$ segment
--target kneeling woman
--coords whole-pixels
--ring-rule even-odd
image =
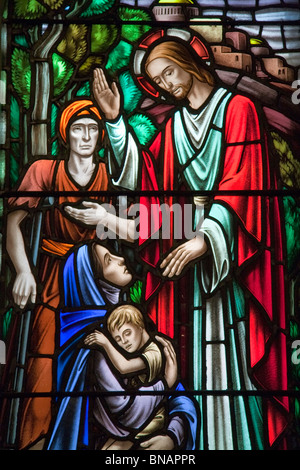
[[[57,414],[48,446],[48,450],[73,450],[93,447],[94,443],[89,428],[89,423],[92,411],[87,393],[93,389],[93,383],[90,379],[89,368],[91,349],[85,348],[83,340],[87,333],[104,322],[107,312],[113,305],[117,305],[125,288],[129,286],[133,279],[131,272],[126,265],[125,260],[103,244],[92,242],[76,248],[68,258],[63,271],[64,307],[60,313],[60,322],[59,355],[57,361],[57,388],[59,392],[70,392],[57,405]],[[168,398],[168,408],[169,416],[165,432],[156,439],[147,441],[142,445],[154,449],[164,449],[179,448],[194,449],[197,435],[197,413],[194,401],[183,395]],[[126,414],[134,416],[138,407],[149,407],[149,415],[157,404],[160,394],[155,395],[155,391],[166,390],[162,379],[146,388],[152,393],[145,396],[131,396],[124,393],[119,413],[126,410]],[[119,383],[116,391],[116,379],[108,365],[102,371],[106,374],[108,390],[121,392],[126,390]],[[130,431],[120,424],[115,416],[115,432],[117,436],[130,437]],[[165,375],[171,367],[170,359],[166,353]],[[177,388],[182,390],[182,386],[178,384]],[[108,388],[113,384],[113,388]]]

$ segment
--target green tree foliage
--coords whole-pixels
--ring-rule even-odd
[[[106,53],[109,48],[113,45],[117,38],[117,29],[115,25],[100,24],[92,25],[91,32],[91,50],[92,54],[88,56],[84,62],[80,67],[77,74],[81,77],[86,77],[91,76],[93,69],[103,65],[104,59],[104,55],[98,55]]]
[[[273,143],[276,151],[279,156],[279,162],[280,174],[284,187],[295,188],[295,189],[300,187],[300,161],[295,158],[290,147],[286,141],[276,132],[272,132]]]
[[[8,334],[8,333],[12,318],[13,310],[11,307],[4,315],[3,318],[3,324],[2,328],[3,338],[5,340]]]
[[[14,38],[14,42],[20,46],[22,46],[26,48],[29,48],[29,44],[28,44],[27,40],[24,35],[16,35]]]
[[[58,113],[58,109],[56,105],[52,104],[51,109],[51,137],[54,137],[56,133],[57,129],[56,126]]]
[[[58,111],[58,107],[54,104],[52,104],[51,109],[51,137],[53,140],[51,147],[51,155],[53,156],[57,156],[59,152],[58,144],[58,140],[54,137],[56,137],[57,129]]]
[[[78,71],[78,76],[82,77],[86,77],[90,78],[94,69],[101,66],[103,63],[103,57],[95,56],[89,56],[79,68]]]
[[[82,85],[78,90],[76,94],[76,96],[91,96],[91,93],[90,86],[89,82],[86,82],[82,84]]]
[[[11,143],[10,149],[9,164],[9,176],[11,184],[13,188],[17,183],[19,176],[19,172],[20,162],[19,164],[20,156],[20,144],[18,143]]]
[[[53,69],[54,93],[55,97],[59,95],[64,91],[67,84],[72,76],[74,71],[74,67],[68,62],[59,55],[54,53],[52,57]]]
[[[142,282],[139,280],[137,280],[130,289],[130,294],[131,300],[135,303],[139,304],[141,302],[142,292]]]
[[[131,54],[132,50],[132,45],[122,40],[116,45],[116,46],[110,53],[107,61],[106,68],[109,72],[114,73],[119,72],[123,68],[128,68]]]
[[[137,113],[132,116],[128,119],[128,122],[133,129],[141,145],[146,145],[150,140],[153,136],[156,131],[156,128],[150,119],[146,116],[142,114]]]
[[[89,17],[97,15],[101,15],[103,13],[107,11],[114,5],[115,1],[116,0],[92,0],[89,6],[82,12],[80,16],[85,17]]]
[[[19,137],[20,129],[20,115],[19,106],[17,100],[12,94],[11,98],[10,113],[10,124],[11,122],[10,129],[10,134],[11,138],[16,139],[20,138]]]
[[[285,196],[283,200],[285,216],[286,240],[287,244],[287,253],[288,269],[291,270],[299,259],[300,253],[300,210],[299,201],[290,196]],[[276,132],[272,132],[271,135],[273,140],[273,144],[279,159],[279,163],[280,177],[284,188],[288,188],[295,189],[300,187],[300,162],[295,158],[291,149],[287,142]]]
[[[59,8],[63,5],[64,1],[65,0],[42,0],[44,4],[45,4],[51,8],[53,10],[55,10]]]
[[[58,141],[56,140],[54,141],[53,142],[51,148],[51,155],[54,156],[58,156],[59,152],[59,150]]]
[[[47,6],[54,10],[58,9],[64,2],[64,0],[39,0],[41,1],[33,0],[14,0],[14,7],[15,13],[18,18],[31,19],[36,19],[47,13]]]
[[[14,5],[15,13],[18,18],[31,19],[35,19],[46,13],[47,9],[38,2],[39,1],[33,0],[15,0]]]
[[[17,48],[13,50],[11,61],[12,65],[12,82],[15,89],[17,93],[20,97],[23,102],[25,108],[28,109],[29,108],[30,98],[31,72],[29,56],[27,52]]]
[[[296,340],[300,338],[300,327],[298,323],[296,321],[292,320],[290,323],[290,333],[291,341]]]
[[[135,83],[129,71],[126,71],[119,75],[119,83],[121,87],[124,100],[124,109],[126,113],[127,113],[133,110],[137,107],[138,103],[141,98],[142,94],[135,84]]]
[[[59,44],[57,48],[58,52],[62,54],[76,63],[83,59],[86,53],[87,47],[87,26],[82,24],[76,25],[77,24],[72,24],[68,26],[66,31],[65,36]]]
[[[152,20],[150,16],[146,11],[138,9],[134,9],[125,7],[120,7],[118,11],[119,16],[121,20],[125,22],[128,21],[132,22],[137,21],[147,21]],[[150,29],[150,26],[144,25],[129,24],[127,25],[122,25],[121,34],[122,38],[128,41],[133,42],[137,41],[140,37]]]
[[[287,255],[288,269],[292,270],[293,268],[299,260],[300,252],[300,208],[297,204],[296,200],[293,197],[289,196],[283,198],[284,209],[285,213],[285,229],[286,233]]]
[[[114,43],[117,38],[118,30],[116,26],[112,24],[113,25],[105,24],[93,24],[91,31],[91,52],[97,54],[102,54],[108,50],[110,46]]]

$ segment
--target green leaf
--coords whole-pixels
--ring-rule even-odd
[[[108,57],[107,66],[106,64],[106,69],[111,72],[116,72],[124,67],[128,67],[129,65],[130,57],[132,50],[132,45],[126,42],[121,40],[118,44],[110,53]]]
[[[112,44],[113,44],[117,37],[118,30],[115,25],[101,24],[93,24],[91,32],[91,53],[103,53],[107,51]]]
[[[47,12],[46,8],[43,6],[36,0],[14,0],[14,3],[15,13],[18,18],[29,19],[34,19],[38,18]]]
[[[25,36],[23,35],[16,35],[14,38],[14,42],[17,44],[26,48],[29,48],[29,45]]]
[[[101,159],[105,158],[106,153],[105,148],[101,148],[98,153],[98,154],[100,158]]]
[[[79,88],[76,94],[76,96],[89,96],[91,95],[90,86],[89,82],[87,81]]]
[[[299,259],[300,253],[300,208],[294,198],[290,196],[287,197],[283,196],[283,202],[285,218],[286,245],[287,251],[287,261],[288,269],[291,271]]]
[[[53,104],[51,108],[51,137],[54,137],[56,133],[57,129],[57,124],[58,110],[57,106]]]
[[[13,309],[11,308],[4,314],[3,319],[3,339],[5,340],[7,336],[11,322],[12,318]]]
[[[292,320],[290,322],[290,334],[291,340],[299,339],[300,337],[300,326],[296,321]]]
[[[59,55],[54,53],[52,57],[53,69],[54,91],[54,95],[57,96],[61,94],[65,89],[74,72],[74,67],[68,62]]]
[[[19,106],[17,100],[12,94],[11,98],[10,113],[11,124],[10,129],[11,138],[15,139],[19,138],[20,126],[20,115]]]
[[[87,9],[83,12],[82,12],[80,16],[84,17],[88,17],[92,16],[99,15],[108,10],[114,5],[115,1],[116,0],[92,0],[91,3]]]
[[[58,140],[55,140],[52,144],[51,151],[51,155],[54,156],[58,156],[59,152],[59,149]]]
[[[290,147],[286,141],[276,132],[271,132],[271,134],[275,151],[276,151],[279,162],[280,175],[283,185],[292,188],[298,189],[300,186],[300,161],[294,156]]]
[[[131,300],[135,303],[141,303],[142,289],[142,282],[139,280],[137,280],[130,288],[130,294]]]
[[[11,61],[12,65],[12,82],[15,89],[18,94],[23,102],[25,108],[28,109],[30,102],[30,95],[31,75],[31,71],[29,55],[27,52],[17,48],[13,50]]]
[[[88,29],[86,25],[78,24],[80,25],[72,24],[68,26],[66,31],[65,36],[59,44],[57,48],[59,53],[64,55],[75,62],[79,62],[84,56],[86,52],[87,48],[87,44],[86,40],[87,34]]]
[[[122,25],[121,32],[121,36],[125,39],[131,42],[135,42],[145,33],[150,30],[150,26],[144,25],[139,25],[132,24],[128,25]],[[121,20],[126,22],[127,21],[150,21],[151,19],[150,15],[146,11],[137,9],[133,9],[125,7],[120,7],[118,12]]]
[[[20,149],[20,145],[17,143],[11,143],[10,149],[11,151],[9,161],[9,173],[11,186],[15,186],[17,183],[19,176],[19,169]]]
[[[132,77],[128,70],[119,76],[119,83],[122,89],[123,94],[124,98],[124,108],[125,112],[133,111],[136,107],[142,95],[141,91],[137,87]]]
[[[62,6],[62,5],[64,2],[64,0],[43,0],[43,2],[47,5],[53,10],[55,10]]]
[[[92,73],[92,70],[96,68],[101,66],[103,62],[103,57],[95,56],[90,55],[84,62],[80,67],[78,70],[78,76],[83,77],[90,77]]]
[[[134,130],[135,133],[141,145],[146,145],[150,140],[156,132],[156,128],[152,122],[147,116],[140,114],[135,114],[128,119],[128,122]]]

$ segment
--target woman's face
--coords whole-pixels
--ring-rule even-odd
[[[83,118],[75,121],[71,124],[69,131],[69,139],[71,152],[82,157],[87,156],[87,157],[92,156],[94,152],[98,141],[99,135],[99,127],[96,121],[90,118]]]
[[[149,63],[147,68],[147,72],[151,79],[161,88],[169,93],[175,98],[179,100],[187,98],[192,86],[193,80],[193,76],[189,73],[182,69],[181,67],[171,60],[166,58],[156,58]]]
[[[103,272],[103,276],[106,281],[113,284],[118,286],[123,287],[129,284],[132,279],[132,275],[129,271],[125,263],[125,258],[114,255],[105,247],[99,244],[95,245],[95,250],[101,264]]]

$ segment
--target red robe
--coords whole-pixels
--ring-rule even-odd
[[[266,135],[262,132],[254,104],[247,98],[237,95],[230,100],[226,113],[224,134],[223,171],[215,189],[222,191],[253,191],[254,195],[249,196],[221,194],[215,197],[215,201],[221,201],[235,214],[238,221],[237,247],[238,257],[238,264],[236,268],[240,282],[250,295],[247,309],[249,332],[248,345],[251,376],[258,389],[269,390],[287,390],[286,311],[284,272],[284,250],[282,236],[282,217],[278,197],[264,197],[256,192],[276,188],[275,172],[269,160]],[[172,131],[172,117],[167,122],[164,132],[159,133],[150,149],[154,162],[150,163],[150,158],[147,154],[147,170],[143,174],[145,179],[144,190],[156,186],[155,166],[158,166],[158,174],[163,174],[163,190],[178,189],[176,185],[176,161]],[[172,337],[174,333],[174,283],[166,282],[162,283],[161,279],[149,272],[147,280],[146,300],[156,294],[149,306],[150,314],[156,322],[160,331]],[[266,400],[268,431],[268,445],[273,447],[287,426],[289,405],[287,397],[275,396]],[[160,260],[160,250],[158,244],[152,246],[142,252],[144,260],[156,267]],[[172,245],[172,240],[166,240],[165,253]]]

